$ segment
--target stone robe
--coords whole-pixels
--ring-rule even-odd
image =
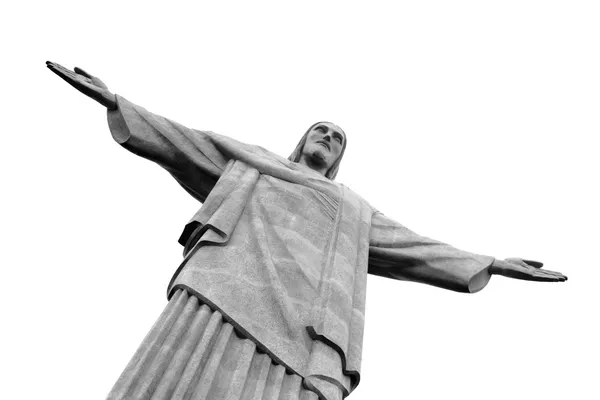
[[[418,235],[374,209],[366,201],[343,185],[328,179],[303,165],[292,162],[257,146],[248,145],[212,132],[193,130],[159,116],[118,97],[118,110],[108,112],[109,125],[114,139],[127,149],[162,166],[193,196],[204,204],[186,227],[179,242],[185,245],[184,259],[168,286],[168,297],[181,287],[220,312],[244,336],[253,340],[262,351],[316,387],[324,380],[339,387],[346,396],[359,383],[365,307],[367,273],[398,279],[420,282],[462,292],[476,292],[486,285],[490,277],[488,269],[494,258],[462,251],[440,242]]]

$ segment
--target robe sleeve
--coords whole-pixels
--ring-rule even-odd
[[[424,283],[455,291],[471,293],[477,292],[487,285],[490,278],[489,268],[494,260],[493,257],[479,255],[457,249],[441,242],[419,235],[380,213],[377,212],[373,215],[370,234],[369,265],[369,273],[390,278]]]
[[[130,151],[140,156],[155,162],[168,171],[186,191],[199,201],[204,201],[226,167],[229,158],[220,151],[213,140],[214,133],[195,130],[187,128],[175,122],[151,113],[117,95],[118,108],[113,111],[108,111],[108,122],[113,137],[117,142]]]

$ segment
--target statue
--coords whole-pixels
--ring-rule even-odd
[[[420,282],[456,291],[474,293],[484,288],[493,274],[524,280],[559,282],[568,279],[560,273],[544,270],[539,262],[514,258],[500,260],[467,252],[415,233],[382,214],[361,197],[334,180],[346,147],[347,137],[342,129],[329,121],[312,124],[288,159],[215,133],[193,130],[154,114],[110,92],[102,81],[77,67],[72,71],[49,61],[46,66],[70,84],[106,107],[112,137],[128,150],[163,166],[189,194],[204,204],[187,225],[178,241],[184,246],[184,258],[167,288],[168,304],[110,392],[108,399],[250,399],[277,398],[334,400],[348,396],[359,384],[367,272],[389,278]]]

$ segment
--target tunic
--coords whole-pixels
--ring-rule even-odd
[[[456,291],[472,293],[481,290],[490,279],[488,270],[494,258],[463,251],[415,233],[384,215],[344,185],[328,179],[305,166],[289,161],[258,146],[248,145],[212,132],[194,130],[154,114],[118,96],[118,110],[108,112],[109,125],[114,139],[127,149],[162,166],[175,178],[184,189],[203,204],[184,230],[179,242],[185,245],[184,258],[168,286],[169,297],[182,288],[220,312],[235,328],[278,362],[316,386],[323,379],[338,386],[346,396],[359,384],[365,307],[367,273],[398,279],[424,283]]]

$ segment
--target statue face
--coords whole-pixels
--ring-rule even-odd
[[[342,151],[344,142],[346,139],[345,134],[341,128],[334,124],[327,122],[323,122],[317,124],[311,128],[307,135],[306,142],[302,151],[302,156],[308,160],[313,165],[326,172],[334,163],[340,155]]]

